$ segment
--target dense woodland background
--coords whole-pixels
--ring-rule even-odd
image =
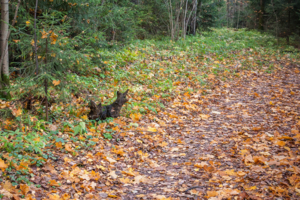
[[[6,8],[9,8],[9,28],[11,32],[8,43],[8,49],[9,62],[5,55],[1,73],[1,88],[7,91],[2,92],[3,98],[10,98],[9,91],[21,89],[9,87],[9,78],[13,73],[21,77],[22,87],[35,90],[38,84],[44,84],[48,81],[65,77],[65,72],[70,69],[72,73],[90,73],[90,66],[105,66],[106,57],[96,53],[100,49],[117,49],[137,39],[151,39],[165,40],[168,36],[173,40],[183,39],[188,35],[199,34],[214,27],[219,27],[255,29],[273,34],[278,40],[278,45],[283,37],[287,44],[299,46],[300,24],[300,2],[296,0],[230,0],[224,1],[216,0],[95,0],[86,2],[74,0],[66,0],[14,1],[2,0],[2,24],[1,29],[2,52],[4,52],[8,24],[4,22],[8,17]],[[17,6],[18,8],[15,24],[12,24]],[[37,38],[37,49],[34,40],[35,30]],[[35,27],[35,10],[36,8],[36,29]],[[8,7],[4,7],[7,3]]]

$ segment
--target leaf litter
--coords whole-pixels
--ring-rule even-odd
[[[300,96],[299,86],[300,82],[298,68],[284,68],[271,74],[247,71],[238,80],[226,83],[220,81],[210,93],[205,96],[198,92],[187,96],[178,96],[165,111],[161,112],[157,115],[149,115],[139,119],[120,118],[114,120],[135,121],[146,128],[138,130],[131,130],[131,134],[120,135],[120,141],[113,140],[110,144],[100,140],[93,151],[82,152],[75,157],[67,154],[56,161],[50,161],[42,168],[32,169],[34,176],[30,180],[41,187],[22,185],[17,189],[8,181],[2,184],[1,193],[12,197],[17,194],[23,194],[28,199],[70,199],[137,198],[170,199],[193,198],[217,199],[238,197],[240,199],[250,199],[299,198],[300,192],[300,183],[299,152],[300,136],[299,132],[300,124],[299,112]],[[72,152],[72,145],[66,145],[66,151]],[[0,168],[7,167],[3,160],[0,160]]]
[[[299,89],[299,66],[288,62],[272,61],[275,66],[274,73],[269,73],[264,69],[241,69],[242,64],[227,66],[233,75],[224,70],[214,73],[214,68],[200,69],[206,72],[199,72],[204,78],[206,73],[207,86],[201,86],[192,80],[179,80],[172,83],[174,87],[172,100],[162,98],[159,94],[152,97],[153,100],[161,100],[167,107],[156,114],[150,111],[145,116],[138,113],[131,113],[128,118],[122,117],[93,127],[90,122],[85,129],[80,129],[77,138],[81,141],[93,136],[93,149],[84,148],[77,151],[80,142],[73,142],[69,136],[75,133],[71,126],[65,124],[63,131],[58,133],[64,140],[57,141],[50,147],[56,159],[48,159],[41,168],[24,161],[14,167],[19,170],[27,169],[31,174],[31,185],[23,184],[15,187],[8,178],[2,181],[0,192],[5,197],[11,198],[67,200],[72,199],[206,199],[214,200],[221,199],[298,199],[300,194],[299,144],[300,140],[299,128],[300,124],[299,109],[300,98]],[[3,154],[0,160],[1,176],[5,172],[11,159],[8,154]],[[202,64],[209,65],[213,63],[219,65],[215,55],[206,55]],[[0,106],[9,107],[17,118],[22,114],[22,109],[10,106],[5,102],[1,102]],[[110,141],[104,140],[107,127],[117,133]],[[49,130],[61,131],[59,124],[49,125]],[[184,58],[176,57],[171,60],[175,63]],[[165,69],[161,68],[158,73],[163,77]],[[192,67],[189,72],[198,71],[197,67]],[[254,51],[258,60],[263,58]],[[250,60],[249,66],[254,61],[252,56]],[[248,60],[241,54],[240,59]],[[192,92],[186,89],[195,88]],[[136,100],[141,100],[137,94]],[[9,128],[10,122],[5,122]],[[231,80],[224,80],[223,76]],[[86,113],[84,109],[80,114]],[[83,101],[79,98],[75,101]],[[176,68],[174,74],[178,73]]]

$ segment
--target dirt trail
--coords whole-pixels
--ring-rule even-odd
[[[158,116],[162,132],[157,134],[144,133],[143,142],[137,142],[141,134],[135,134],[136,138],[132,137],[124,143],[124,148],[134,147],[136,151],[141,150],[149,155],[143,161],[139,160],[142,156],[136,155],[136,161],[132,163],[132,168],[145,178],[141,183],[124,185],[123,190],[124,199],[141,197],[150,198],[165,198],[169,197],[183,199],[189,198],[194,199],[219,199],[236,197],[240,199],[296,199],[300,198],[300,172],[299,163],[300,155],[299,151],[300,137],[299,130],[300,124],[299,120],[300,114],[300,80],[298,68],[286,68],[270,75],[254,72],[245,73],[238,82],[219,83],[210,94],[203,96],[196,94],[177,98],[166,111]],[[122,171],[121,165],[118,169]]]
[[[206,91],[208,95],[196,94],[179,96],[170,104],[166,110],[155,116],[148,115],[138,122],[140,128],[123,130],[119,130],[118,137],[110,142],[101,139],[95,149],[91,152],[84,152],[76,157],[69,156],[47,164],[32,181],[40,184],[41,188],[31,188],[35,193],[35,199],[42,199],[46,194],[51,199],[59,196],[74,199],[205,199],[215,200],[228,199],[300,199],[300,156],[299,152],[300,136],[299,132],[300,124],[300,70],[295,67],[287,67],[271,74],[256,72],[245,72],[236,80],[227,83],[218,81],[211,91]],[[55,180],[59,183],[55,189],[48,187],[50,180]],[[120,126],[124,122],[118,118]]]

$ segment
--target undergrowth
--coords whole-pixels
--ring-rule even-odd
[[[2,129],[0,136],[1,161],[5,160],[9,165],[2,173],[2,177],[10,178],[16,184],[29,182],[30,176],[29,165],[41,166],[49,159],[57,159],[57,152],[69,153],[76,156],[81,150],[93,148],[99,139],[112,139],[117,131],[109,126],[116,123],[113,119],[97,122],[88,120],[87,115],[89,111],[88,104],[90,98],[107,105],[113,101],[117,90],[122,91],[129,89],[129,100],[122,112],[122,116],[134,118],[143,114],[160,112],[179,93],[183,93],[187,98],[191,92],[201,91],[203,95],[209,93],[213,82],[221,82],[243,76],[243,70],[252,70],[258,72],[271,72],[293,63],[299,63],[299,54],[292,52],[297,51],[291,46],[276,46],[276,39],[272,36],[253,31],[224,29],[216,29],[211,32],[204,32],[195,36],[189,36],[184,40],[173,41],[168,38],[161,40],[136,40],[131,44],[121,49],[116,50],[100,49],[97,56],[104,66],[84,66],[89,73],[65,73],[65,79],[68,84],[63,87],[51,86],[49,92],[54,100],[50,107],[50,122],[44,122],[44,106],[38,100],[34,102],[32,110],[26,110],[22,108],[22,102],[15,97],[11,102],[0,101],[1,112],[5,117],[0,120]],[[75,151],[71,151],[67,141],[71,141],[76,144]],[[21,174],[23,178],[15,179],[13,173]],[[20,87],[16,78],[12,83],[16,87]],[[78,64],[85,65],[83,60],[78,59]],[[136,124],[129,124],[128,128]],[[7,111],[9,107],[12,114]],[[73,88],[77,88],[75,92]]]

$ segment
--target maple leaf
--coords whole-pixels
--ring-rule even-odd
[[[218,192],[216,191],[207,191],[207,197],[206,195],[207,198],[214,197],[218,195]]]
[[[55,145],[58,149],[62,149],[62,142],[58,141],[60,142],[56,142]]]
[[[255,186],[244,186],[244,189],[247,190],[256,190],[258,188]]]
[[[62,195],[62,199],[64,200],[68,200],[72,197],[67,193],[66,193]]]
[[[21,161],[19,165],[17,166],[16,167],[17,170],[27,170],[28,168],[28,164],[29,166],[28,162]]]
[[[60,80],[53,80],[53,82],[52,82],[54,86],[56,86],[60,84]]]
[[[133,168],[129,168],[128,171],[122,171],[122,173],[130,176],[135,176],[134,171],[133,173]]]
[[[276,144],[282,147],[285,146],[286,143],[283,141],[277,141]]]
[[[147,182],[147,178],[145,176],[139,175],[137,176],[135,176],[134,180],[134,184],[145,183]]]
[[[116,171],[112,171],[109,173],[107,174],[109,175],[114,179],[118,178],[118,175],[114,172]]]
[[[20,117],[18,116],[22,115],[22,109],[21,108],[17,109],[12,109],[11,107],[12,114],[16,117]]]
[[[49,200],[60,200],[60,196],[57,194],[48,194]]]
[[[72,145],[70,144],[66,144],[65,147],[66,151],[73,152]]]
[[[200,162],[202,163],[198,163],[194,164],[195,167],[202,168],[205,166],[208,166],[208,163],[204,162]]]
[[[8,166],[9,165],[5,164],[5,163],[0,157],[0,169],[3,171],[5,171]]]
[[[128,178],[120,178],[119,180],[123,183],[125,183],[126,184],[131,182],[132,181]]]
[[[142,116],[140,113],[135,113],[133,114],[134,113],[130,114],[130,118],[134,121],[139,121]]]
[[[29,186],[25,184],[20,184],[20,189],[23,195],[26,195],[29,191]]]
[[[40,38],[45,39],[46,39],[49,33],[45,32],[44,28],[43,31],[39,31],[42,33],[42,37]]]
[[[50,180],[49,183],[50,186],[56,186],[57,187],[61,185],[57,182],[55,181],[57,180]]]
[[[147,130],[147,131],[152,132],[157,132],[157,130],[158,129],[149,127]]]

